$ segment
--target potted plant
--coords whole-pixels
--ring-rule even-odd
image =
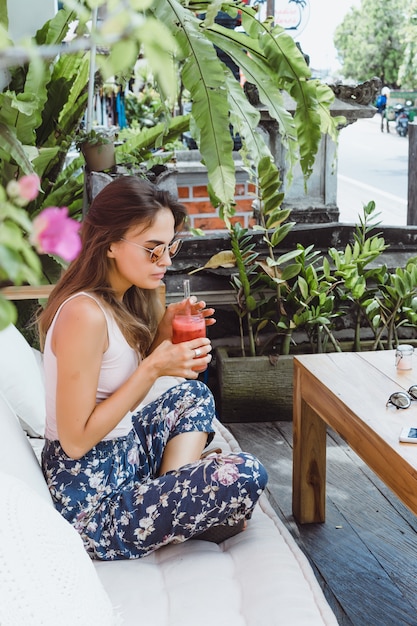
[[[116,165],[115,150],[114,142],[116,135],[116,129],[112,127],[109,128],[97,126],[88,131],[84,130],[78,130],[75,140],[75,144],[78,150],[80,150],[85,160],[88,171],[95,171],[99,172],[111,169]]]
[[[237,271],[230,279],[236,294],[235,310],[238,318],[241,339],[239,351],[222,345],[216,349],[218,404],[224,421],[256,421],[258,415],[262,420],[292,419],[292,360],[297,351],[308,352],[393,348],[400,339],[400,328],[417,324],[417,269],[416,258],[409,259],[404,267],[391,272],[377,260],[387,247],[384,238],[373,231],[377,225],[374,201],[366,205],[353,233],[353,241],[342,250],[331,247],[323,254],[309,246],[296,245],[294,249],[282,254],[277,253],[279,246],[294,224],[288,221],[289,212],[279,208],[279,198],[275,192],[261,204],[260,225],[251,232],[236,224],[230,228],[231,246]],[[352,341],[344,344],[337,339],[337,323],[340,318],[350,321]],[[262,258],[257,249],[258,230],[268,254]],[[299,346],[294,340],[294,334],[301,332],[306,340]],[[365,343],[362,336],[372,334],[374,339]]]

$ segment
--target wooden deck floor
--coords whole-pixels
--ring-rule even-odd
[[[242,448],[255,454],[265,465],[269,474],[269,495],[274,508],[309,559],[328,600],[341,626],[417,626],[417,518],[392,493],[345,443],[332,431],[328,432],[326,523],[297,526],[292,515],[292,422],[260,422],[240,424],[225,424],[232,432]]]

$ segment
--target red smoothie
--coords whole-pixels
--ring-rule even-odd
[[[175,344],[206,336],[206,325],[204,316],[198,315],[184,314],[186,315],[177,315],[174,317],[172,325],[173,329],[173,333],[172,342]],[[205,365],[202,369],[194,370],[197,371],[204,371],[207,367]]]

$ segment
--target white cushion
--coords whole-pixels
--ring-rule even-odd
[[[275,513],[263,494],[245,531],[219,545],[198,540],[165,547],[139,560],[92,563],[84,550],[79,535],[54,508],[36,456],[12,409],[12,402],[2,396],[3,389],[0,381],[0,486],[2,497],[0,512],[0,623],[9,626],[64,626],[76,624],[83,626],[105,626],[109,624],[167,626],[185,626],[221,624],[232,626],[337,626],[337,621],[325,599],[308,561]],[[6,337],[0,333],[0,368],[3,375],[5,363],[19,361],[13,357],[22,347],[19,337],[26,343],[20,355],[26,359],[28,345],[18,331],[12,327]],[[216,421],[216,436],[210,446],[237,451],[239,446],[229,431]],[[161,379],[150,393],[148,401],[179,380]],[[23,367],[16,370],[16,389],[25,396]],[[30,414],[39,400],[28,394]],[[10,386],[9,375],[4,375]]]
[[[133,561],[95,562],[95,567],[114,606],[119,606],[126,626],[142,624],[157,626],[210,626],[214,624],[236,626],[337,626],[337,621],[325,599],[308,561],[269,504],[266,495],[263,494],[245,531],[218,545],[203,541],[193,540],[177,545],[169,545],[143,558]],[[237,442],[221,424],[215,421],[216,435],[209,448],[220,447],[224,450],[240,450]]]
[[[52,500],[35,453],[16,416],[4,398],[0,394],[0,470],[12,475],[26,482],[39,496],[52,505]]]
[[[120,622],[84,548],[79,533],[52,507],[47,504],[23,482],[13,476],[0,472],[0,491],[2,495],[2,504],[0,511],[0,623],[9,626],[52,626],[61,625],[109,626]]]
[[[45,428],[45,393],[42,375],[35,355],[29,344],[15,326],[10,325],[0,332],[0,393],[7,401],[19,418],[23,427],[31,437],[43,437]]]

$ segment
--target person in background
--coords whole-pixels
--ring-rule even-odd
[[[381,92],[377,97],[375,105],[378,111],[381,116],[381,124],[380,126],[381,132],[384,132],[384,121],[385,119],[386,131],[388,133],[390,132],[388,115],[387,114],[388,102],[390,91],[388,87],[384,86],[381,91]]]
[[[82,224],[82,249],[55,287],[39,320],[40,339],[44,347],[47,411],[45,442],[42,454],[42,468],[56,508],[80,533],[87,551],[92,558],[106,560],[140,558],[169,543],[177,543],[196,538],[219,542],[244,528],[267,481],[266,471],[257,458],[247,453],[230,454],[202,452],[213,437],[214,400],[208,387],[197,379],[196,369],[207,366],[211,359],[211,343],[207,337],[172,344],[172,321],[175,313],[191,306],[193,311],[203,311],[207,326],[214,323],[213,310],[194,297],[162,308],[157,295],[158,287],[180,246],[178,235],[186,220],[185,208],[166,192],[137,177],[123,176],[110,183],[96,196]]]

